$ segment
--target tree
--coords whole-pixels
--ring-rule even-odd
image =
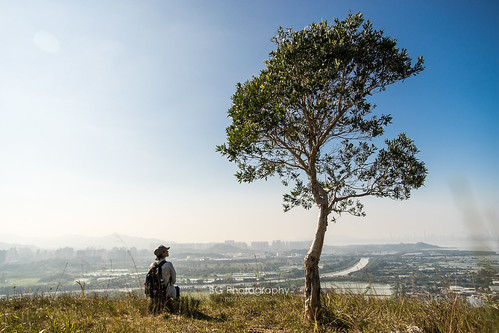
[[[423,60],[420,56],[414,67],[406,50],[396,48],[396,40],[384,36],[383,30],[375,30],[370,22],[365,20],[361,13],[351,14],[343,21],[335,19],[333,24],[326,22],[314,23],[300,31],[279,28],[273,40],[277,48],[270,53],[264,70],[246,82],[237,84],[228,116],[233,122],[227,129],[227,142],[217,147],[217,151],[238,165],[237,179],[243,183],[278,175],[285,186],[292,186],[291,192],[284,195],[284,211],[300,205],[308,210],[315,204],[319,212],[314,238],[304,260],[305,278],[305,314],[308,319],[315,319],[320,312],[320,283],[318,266],[329,220],[334,221],[342,212],[365,217],[362,203],[358,199],[366,196],[389,197],[395,199],[408,199],[412,190],[423,185],[427,171],[423,163],[416,158],[419,149],[404,133],[391,140],[385,140],[386,147],[381,149],[378,140],[392,119],[390,115],[374,115],[374,105],[367,101],[368,96],[382,91],[389,85],[423,71]]]

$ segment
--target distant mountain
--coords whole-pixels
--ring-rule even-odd
[[[422,242],[419,242],[415,244],[416,247],[422,249],[431,249],[440,248],[440,246],[430,244]]]
[[[232,245],[223,243],[219,243],[212,246],[205,250],[206,253],[244,253],[248,252],[248,251]]]
[[[351,251],[372,252],[398,252],[419,251],[435,249],[441,248],[440,246],[428,244],[421,242],[416,243],[409,243],[387,244],[372,244],[360,245],[334,246],[326,246],[326,248],[334,251],[335,249],[339,250],[339,249]]]
[[[5,241],[6,236],[3,236],[0,240],[0,249],[6,249],[14,247],[33,247],[47,249],[55,249],[69,247],[76,249],[94,248],[99,249],[111,249],[115,247],[125,247],[130,248],[134,247],[138,249],[153,249],[160,244],[170,244],[167,240],[143,238],[114,233],[114,234],[99,237],[95,237],[76,235],[69,235],[51,238],[35,238],[8,236],[8,238],[12,239],[12,243]]]
[[[15,248],[26,247],[26,245],[16,244],[0,242],[0,251],[3,250],[7,250],[11,248]]]
[[[68,235],[59,237],[47,238],[33,238],[25,237],[0,235],[0,250],[6,250],[13,247],[30,247],[44,249],[57,249],[66,247],[70,247],[74,249],[80,249],[93,248],[97,249],[128,248],[146,249],[151,250],[162,244],[168,246],[172,246],[176,249],[176,253],[199,253],[224,254],[245,253],[254,252],[256,249],[242,249],[233,244],[227,243],[200,243],[187,244],[172,242],[165,239],[153,238],[143,238],[115,233],[100,237],[95,237],[76,235]],[[420,242],[419,243],[377,244],[339,245],[334,246],[328,245],[323,246],[325,251],[336,251],[381,252],[394,251],[398,252],[405,251],[419,251],[439,248],[438,246]],[[301,251],[302,249],[294,248],[293,251]],[[308,245],[302,250],[306,252]]]

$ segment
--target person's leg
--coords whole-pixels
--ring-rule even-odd
[[[159,298],[157,297],[153,297],[150,299],[149,308],[149,312],[152,314],[156,315],[160,313],[161,311],[161,302]]]

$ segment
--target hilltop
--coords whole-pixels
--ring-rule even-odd
[[[83,289],[80,296],[65,294],[55,298],[41,295],[33,297],[16,297],[0,300],[0,331],[13,332],[77,332],[240,332],[266,333],[275,332],[453,332],[495,332],[499,324],[499,311],[496,302],[476,309],[456,298],[438,301],[420,301],[412,299],[406,299],[366,297],[362,295],[346,295],[331,293],[324,294],[323,300],[324,312],[316,324],[307,322],[303,319],[303,297],[296,295],[263,295],[211,294],[207,296],[182,296],[176,313],[152,316],[147,313],[148,302],[145,297],[134,294],[129,294],[114,298],[107,296],[88,296]]]

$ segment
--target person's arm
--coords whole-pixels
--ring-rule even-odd
[[[173,285],[176,281],[176,274],[175,270],[170,262],[166,262],[162,267],[162,274],[163,280],[166,286],[171,280],[170,284]]]
[[[170,265],[170,270],[171,284],[173,285],[176,281],[176,272],[173,266],[173,264],[169,263]]]

